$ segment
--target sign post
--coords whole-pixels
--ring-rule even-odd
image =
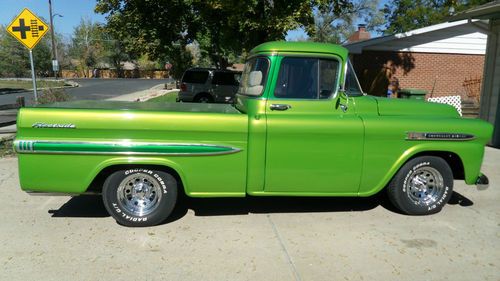
[[[32,50],[47,32],[48,28],[47,24],[45,23],[33,13],[29,9],[25,8],[7,27],[7,31],[15,38],[28,48],[31,66],[32,77],[35,102],[37,102],[38,98],[37,94],[36,79]]]
[[[35,103],[38,101],[37,89],[36,78],[34,67],[34,62],[33,58],[32,49],[29,49],[29,54],[31,66],[32,77],[33,87]]]

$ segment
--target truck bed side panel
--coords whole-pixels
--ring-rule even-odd
[[[247,134],[247,116],[239,113],[187,112],[180,112],[97,110],[26,108],[21,111],[18,120],[18,134],[16,139],[20,146],[19,162],[21,186],[25,190],[34,191],[76,193],[84,192],[97,174],[106,167],[121,164],[142,164],[167,166],[177,171],[182,179],[187,194],[194,196],[244,196],[246,186]],[[74,124],[75,128],[54,128],[32,127],[35,123],[48,124]]]

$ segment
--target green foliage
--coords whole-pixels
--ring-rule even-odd
[[[152,61],[147,54],[142,54],[137,60],[136,62],[137,66],[140,70],[146,70],[148,71],[152,70],[163,69],[165,65],[161,65],[158,61]]]
[[[170,58],[170,63],[172,64],[172,68],[170,69],[170,73],[173,78],[177,80],[180,80],[185,70],[192,66],[193,57],[191,53],[186,49],[186,45],[184,41],[184,43],[173,44],[173,51],[169,58]]]
[[[355,28],[354,23],[359,22],[363,22],[367,24],[367,30],[370,31],[384,22],[384,17],[381,11],[377,9],[379,0],[360,0],[352,3],[352,5],[341,13],[338,13],[333,4],[324,5],[319,9],[315,18],[314,28],[309,31],[309,39],[316,42],[320,42],[340,44],[345,42],[350,35],[355,32]]]
[[[7,32],[5,26],[0,26],[0,77],[31,77],[29,55],[29,50]],[[48,35],[39,42],[33,50],[33,53],[35,65],[35,69],[37,76],[49,76],[51,69],[51,52]]]
[[[390,34],[403,32],[443,22],[449,17],[455,13],[460,12],[473,7],[490,2],[487,0],[464,0],[460,1],[454,0],[396,0],[386,4],[383,10],[387,23],[387,27],[382,27],[385,31],[386,34]]]
[[[38,96],[38,104],[48,104],[58,102],[62,102],[70,100],[70,96],[63,90],[65,89],[55,89],[49,88],[43,90],[42,94]]]
[[[81,19],[80,23],[74,30],[71,45],[69,49],[69,54],[78,61],[78,69],[82,71],[86,74],[88,71],[97,66],[97,63],[104,57],[104,53],[103,38],[104,40],[103,30],[99,24],[95,23],[88,19]]]
[[[69,55],[78,60],[78,69],[82,70],[85,74],[90,70],[97,67],[103,68],[107,65],[117,70],[120,78],[123,74],[122,71],[122,62],[126,61],[132,58],[125,50],[122,43],[115,39],[105,30],[103,26],[88,19],[82,19],[79,25],[75,27],[70,48],[69,49]]]
[[[148,54],[154,60],[170,61],[177,68],[184,68],[188,65],[175,65],[176,62],[187,62],[189,56],[184,53],[186,45],[198,41],[202,60],[208,57],[215,67],[223,68],[235,61],[242,61],[241,56],[257,45],[266,41],[281,40],[285,38],[287,31],[301,27],[311,31],[314,21],[313,9],[327,5],[337,14],[341,14],[345,10],[351,7],[350,1],[344,0],[333,1],[329,0],[315,0],[305,1],[301,0],[275,1],[252,0],[246,1],[220,0],[148,1],[130,0],[97,0],[96,11],[106,15],[108,21],[107,27],[114,36],[122,42],[128,52]]]

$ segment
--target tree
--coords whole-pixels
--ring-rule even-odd
[[[310,29],[314,22],[313,9],[329,4],[337,14],[352,6],[348,0],[333,1],[329,0],[254,0],[246,1],[224,0],[145,1],[133,0],[97,0],[96,11],[106,15],[108,30],[123,43],[127,51],[147,54],[153,59],[173,61],[184,55],[178,54],[179,50],[184,51],[187,45],[197,41],[202,53],[209,57],[213,64],[222,69],[255,46],[266,41],[283,40],[287,31],[300,27]],[[179,61],[189,61],[185,58]]]
[[[340,44],[346,41],[349,36],[355,31],[354,22],[363,22],[367,24],[367,30],[373,30],[381,24],[382,24],[384,19],[382,11],[379,11],[377,7],[379,2],[378,0],[360,0],[352,3],[352,6],[343,13],[338,14],[332,5],[323,5],[318,11],[315,18],[315,23],[312,32],[310,30],[310,40],[317,42],[322,42]]]
[[[78,60],[78,67],[84,74],[85,77],[91,68],[96,67],[98,62],[101,61],[104,55],[104,40],[103,30],[100,25],[88,19],[82,19],[79,25],[75,27],[69,52],[72,57]]]
[[[25,47],[7,32],[5,26],[0,26],[0,77],[30,77],[30,72],[31,68],[29,58],[29,50]],[[51,52],[48,37],[43,37],[33,50],[36,74],[39,76],[48,76],[51,68]]]
[[[443,22],[449,17],[455,13],[489,2],[488,0],[396,0],[386,4],[383,10],[385,14],[387,25],[382,27],[382,30],[387,34],[399,33]]]
[[[127,53],[126,53],[122,43],[117,40],[113,39],[109,34],[103,33],[102,38],[103,49],[101,55],[101,59],[105,62],[109,63],[112,67],[116,69],[118,77],[123,78],[123,71],[122,62],[129,60],[132,57]]]

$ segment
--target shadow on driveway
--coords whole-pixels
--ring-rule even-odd
[[[246,215],[252,213],[258,214],[277,213],[307,213],[330,212],[355,212],[371,210],[379,206],[383,207],[389,211],[399,214],[402,213],[392,206],[384,192],[377,195],[365,198],[347,197],[257,197],[235,198],[191,198],[184,196],[178,198],[177,204],[172,214],[164,223],[172,222],[180,219],[186,215],[189,209],[193,210],[196,216],[217,216]],[[58,209],[47,211],[54,217],[87,217],[94,218],[109,217],[100,196],[90,195],[82,195],[72,198]],[[473,205],[473,201],[454,191],[448,204],[466,207]]]

